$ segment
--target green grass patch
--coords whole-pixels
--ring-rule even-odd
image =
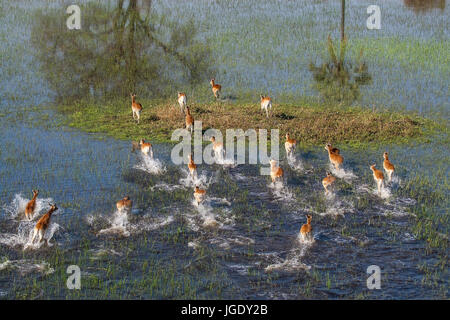
[[[442,125],[413,113],[405,113],[377,110],[371,110],[361,107],[342,107],[326,106],[312,103],[302,104],[274,104],[272,116],[267,119],[260,109],[259,103],[227,100],[229,101],[214,101],[210,103],[190,103],[193,119],[202,121],[202,129],[214,128],[220,130],[225,137],[226,129],[268,129],[279,129],[282,141],[287,131],[302,145],[309,146],[331,142],[359,147],[376,146],[382,143],[405,143],[413,141],[430,139],[432,133],[436,133]],[[175,102],[164,100],[142,100],[143,110],[139,125],[132,118],[130,101],[113,101],[105,103],[86,102],[84,101],[58,106],[58,109],[67,115],[67,125],[91,133],[102,133],[118,139],[131,140],[148,139],[153,142],[170,142],[173,130],[185,127],[185,119]]]

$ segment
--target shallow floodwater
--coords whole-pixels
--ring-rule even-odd
[[[10,55],[17,45],[27,48],[22,57],[11,59],[18,70],[1,79],[0,127],[0,295],[1,299],[22,298],[149,298],[247,298],[260,299],[345,298],[430,299],[447,297],[449,284],[445,252],[430,247],[418,231],[416,216],[423,209],[442,219],[436,228],[445,249],[448,244],[448,146],[441,136],[428,143],[407,146],[391,145],[381,148],[356,151],[340,147],[345,161],[341,172],[331,168],[323,146],[297,150],[293,159],[286,159],[283,151],[280,164],[286,172],[283,183],[272,184],[269,177],[259,175],[259,165],[199,165],[196,179],[190,179],[186,166],[175,166],[170,160],[171,145],[154,144],[155,159],[151,160],[132,150],[131,142],[78,132],[58,125],[58,115],[45,108],[45,103],[52,101],[52,95],[34,64],[27,42],[26,29],[11,24],[11,17],[0,16],[11,32],[23,35],[15,39],[7,38],[0,48]],[[33,223],[49,208],[49,203],[56,203],[60,209],[54,213],[49,235],[50,246],[28,246]],[[381,169],[383,151],[388,151],[397,169],[393,179],[378,195],[369,167],[373,162]],[[78,265],[82,273],[82,287],[80,291],[66,289],[66,270],[69,265]],[[382,270],[382,290],[367,290],[367,268],[377,264]],[[37,212],[32,222],[24,220],[23,211],[33,189],[40,189]],[[298,233],[308,214],[312,215],[313,237],[307,240],[299,239]],[[320,182],[329,170],[338,178],[331,194],[325,195]],[[132,212],[118,212],[114,204],[128,194],[134,202]],[[206,201],[198,205],[194,202],[193,189],[196,184],[208,191]],[[429,23],[433,16],[442,19],[442,9],[432,9],[424,19]],[[440,103],[449,103],[443,97],[429,92]],[[17,16],[23,15],[23,2],[18,2]],[[408,8],[397,7],[407,15],[415,13]],[[46,6],[37,0],[32,7]],[[3,59],[2,72],[9,68]],[[438,73],[448,84],[448,77]],[[410,106],[419,110],[422,105]],[[249,65],[250,72],[258,72]]]

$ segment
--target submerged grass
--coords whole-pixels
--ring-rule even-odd
[[[388,111],[371,110],[361,107],[346,107],[326,106],[309,102],[296,104],[290,103],[274,104],[272,117],[268,118],[260,111],[259,102],[220,100],[209,103],[202,102],[190,104],[191,113],[196,121],[202,121],[202,131],[212,128],[220,130],[225,137],[226,129],[279,129],[282,136],[288,131],[303,146],[320,144],[330,142],[364,147],[381,143],[407,142],[412,138],[425,140],[441,126],[433,120],[426,119],[413,113],[404,113]],[[65,105],[59,106],[59,110],[68,115],[67,124],[72,127],[93,133],[104,133],[118,139],[129,140],[149,139],[154,142],[171,142],[171,136],[173,131],[178,128],[184,128],[184,117],[181,113],[179,107],[173,101],[163,100],[145,100],[140,100],[144,108],[139,125],[132,119],[129,101],[116,101],[103,104],[83,101]]]

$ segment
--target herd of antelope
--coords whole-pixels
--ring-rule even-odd
[[[31,242],[34,242],[35,238],[39,236],[39,243],[49,240],[44,238],[45,233],[49,226],[52,213],[59,209],[52,203],[47,213],[42,216],[35,225]],[[180,107],[180,112],[184,114],[185,118],[185,126],[187,130],[193,131],[194,123],[194,119],[188,106],[186,94],[182,92],[178,92],[178,103]],[[344,159],[340,153],[339,149],[328,143],[325,147],[328,153],[330,163],[337,170],[341,169]],[[276,160],[270,160],[270,175],[273,183],[282,180],[284,176],[284,171],[278,164]],[[32,190],[33,196],[31,200],[27,203],[25,210],[25,218],[31,221],[36,210],[36,201],[40,190]],[[140,149],[143,155],[153,158],[153,151],[151,143],[141,139],[139,143],[133,142],[133,149]],[[132,92],[131,97],[132,102],[131,106],[133,119],[139,123],[141,114],[143,108],[141,104],[136,101],[136,94]],[[384,175],[383,171],[376,169],[374,164],[369,167],[373,173],[373,177],[376,183],[379,195],[384,183]],[[383,158],[383,167],[388,177],[388,181],[391,181],[395,168],[388,158],[388,153],[384,151]],[[297,141],[291,138],[290,134],[286,133],[285,149],[287,158],[295,152]],[[307,223],[302,226],[299,233],[304,240],[312,236],[311,215],[307,215]],[[322,181],[322,184],[326,194],[330,194],[330,189],[337,179],[328,171]],[[130,211],[132,207],[132,201],[128,195],[122,199],[116,202],[116,206],[119,211]],[[216,141],[214,136],[210,138],[216,157],[225,157],[225,151],[222,143]],[[206,190],[202,189],[198,186],[195,186],[194,193],[195,204],[199,205],[206,199]],[[272,108],[272,101],[270,97],[261,95],[261,110],[265,111],[267,118]],[[197,175],[197,166],[193,160],[192,155],[189,155],[188,170],[192,178],[195,179]],[[214,96],[217,100],[221,94],[222,85],[215,83],[215,79],[211,79],[210,84]]]

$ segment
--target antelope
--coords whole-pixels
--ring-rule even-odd
[[[372,169],[374,179],[377,184],[378,192],[380,195],[381,193],[381,188],[383,184],[384,179],[384,175],[382,171],[378,170],[375,168],[375,164],[374,164],[370,166],[371,171]]]
[[[150,157],[153,158],[153,152],[151,143],[148,143],[143,140],[145,139],[141,139],[139,143],[141,151],[144,155],[148,156],[150,153]]]
[[[192,155],[189,155],[189,159],[188,168],[190,173],[193,179],[197,174],[196,167],[197,169],[197,167],[193,160]]]
[[[33,243],[37,235],[38,237],[39,235],[39,243],[43,241],[46,230],[47,230],[50,223],[51,217],[54,211],[58,210],[58,209],[55,204],[51,204],[51,206],[48,212],[41,217],[36,224],[34,228],[31,243]],[[48,246],[48,239],[46,239],[47,244]]]
[[[198,205],[202,202],[204,201],[206,194],[206,190],[201,189],[197,186],[196,185],[194,193],[194,197]]]
[[[296,145],[296,140],[294,139],[290,139],[290,137],[289,133],[286,133],[286,140],[285,145],[286,155],[288,156],[295,151]]]
[[[133,119],[136,120],[137,118],[137,123],[139,123],[140,119],[140,114],[142,110],[143,109],[141,104],[137,102],[136,102],[135,98],[136,96],[135,92],[134,95],[132,92],[131,96],[132,102],[132,106],[131,104]]]
[[[272,182],[274,182],[278,179],[282,179],[284,173],[282,168],[278,167],[277,165],[277,161],[275,160],[270,160],[271,171],[270,175],[272,180]]]
[[[216,156],[219,157],[221,156],[224,157],[225,152],[224,150],[223,143],[219,142],[216,142],[216,140],[214,136],[213,135],[210,139],[211,143],[212,141],[213,150]]]
[[[190,110],[188,106],[186,106],[186,114],[185,119],[186,129],[190,130],[192,135],[193,131],[194,119],[190,113]]]
[[[181,92],[178,92],[178,102],[180,106],[180,110],[184,115],[185,111],[184,110],[187,104],[187,101],[186,94]]]
[[[392,178],[392,174],[394,173],[395,169],[394,165],[389,161],[388,154],[387,152],[384,152],[383,156],[384,158],[383,165],[384,169],[386,172],[388,176],[388,181],[390,182]]]
[[[212,91],[216,99],[220,98],[219,97],[219,95],[221,91],[221,85],[215,83],[215,79],[214,78],[210,80],[210,83],[212,87]]]
[[[322,184],[325,190],[325,192],[327,195],[329,191],[328,188],[330,186],[335,182],[336,178],[329,172],[327,172],[327,176],[322,180]]]
[[[307,215],[307,223],[302,225],[301,230],[300,228],[300,233],[302,237],[304,240],[311,235],[312,228],[311,225],[311,221],[312,217],[311,215]]]
[[[36,201],[39,191],[40,190],[32,190],[33,196],[31,200],[27,203],[25,210],[25,215],[28,220],[31,220],[34,214],[34,213],[36,206]]]
[[[324,148],[328,151],[329,157],[330,162],[334,165],[337,170],[339,169],[339,168],[342,164],[344,159],[343,158],[339,153],[339,149],[335,148],[333,148],[331,144],[327,144]]]
[[[266,111],[266,115],[267,119],[269,117],[269,113],[268,109],[272,110],[272,102],[270,97],[268,96],[263,96],[262,94],[260,95],[261,99],[261,110],[265,110]]]
[[[118,201],[117,201],[116,205],[118,210],[120,211],[124,210],[126,211],[130,211],[132,207],[132,201],[129,196],[127,196],[122,199]]]

